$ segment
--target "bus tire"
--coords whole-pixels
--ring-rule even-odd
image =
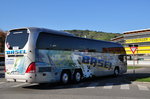
[[[82,79],[82,75],[81,71],[75,71],[74,75],[73,76],[75,83],[79,83],[81,80]]]
[[[67,71],[63,71],[61,74],[61,78],[60,79],[62,84],[68,84],[70,81],[70,73]]]
[[[114,75],[116,78],[119,74],[119,67],[115,67],[114,71]]]

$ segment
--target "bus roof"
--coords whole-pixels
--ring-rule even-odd
[[[26,28],[23,28],[13,29],[9,31],[17,30],[28,29],[31,33],[34,32],[45,32],[58,35],[70,36],[83,39],[94,41],[107,43],[111,43],[112,46],[115,46],[113,45],[123,47],[121,44],[115,42],[107,41],[99,40],[86,38],[80,37],[75,36],[75,35],[68,32],[60,31],[49,29],[45,28],[31,27],[24,27]]]
[[[61,35],[71,36],[75,36],[75,35],[67,32],[54,30],[50,29],[43,28],[31,27],[27,27],[23,28],[19,28],[10,30],[10,31],[17,30],[27,29],[32,32],[38,31],[39,32],[46,32],[54,34]]]

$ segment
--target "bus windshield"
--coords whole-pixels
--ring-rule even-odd
[[[22,49],[24,47],[28,40],[29,33],[27,33],[27,29],[24,29],[20,30],[16,30],[10,31],[10,32],[7,37],[6,40],[6,44],[8,49],[13,49],[13,47],[19,47],[17,48]]]

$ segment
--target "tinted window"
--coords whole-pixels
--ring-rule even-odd
[[[120,48],[123,48],[120,45],[109,42],[94,40],[82,38],[69,36],[59,35],[53,34],[42,32],[41,32],[39,36],[37,41],[37,45],[36,45],[38,49],[45,49],[62,50],[78,50],[84,52],[84,51],[89,52],[94,52],[111,53],[116,53],[116,50],[119,54],[120,52]],[[113,48],[113,52],[112,50]]]
[[[52,49],[56,50],[54,49],[59,50],[77,50],[82,51],[87,50],[94,51],[93,47],[91,46],[94,45],[90,43],[93,43],[89,40],[84,39],[76,37],[66,36],[61,35],[57,35],[46,33],[40,33],[40,34],[37,41],[37,48],[40,49]]]
[[[10,33],[7,37],[6,40],[7,48],[10,49],[11,49],[16,46],[20,48],[18,49],[22,49],[24,47],[28,40],[29,33],[27,33],[27,30],[12,30],[14,31],[10,31]]]

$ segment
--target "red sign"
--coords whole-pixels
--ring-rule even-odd
[[[130,47],[130,50],[132,51],[133,55],[137,49],[137,47]]]

